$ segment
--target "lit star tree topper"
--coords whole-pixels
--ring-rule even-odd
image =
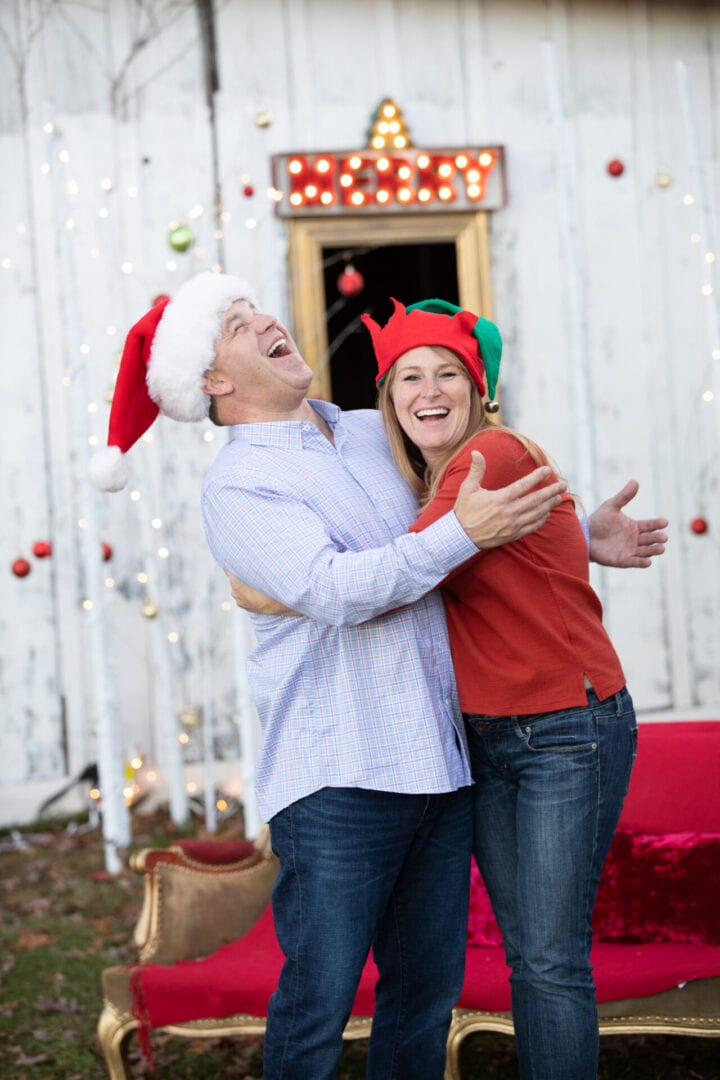
[[[368,134],[368,147],[375,150],[391,150],[404,149],[413,145],[406,122],[400,109],[391,99],[386,98],[380,104],[376,110],[372,120],[372,126]]]

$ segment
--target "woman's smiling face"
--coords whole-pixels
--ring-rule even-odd
[[[471,381],[462,362],[448,349],[438,346],[420,346],[406,352],[396,361],[392,386],[390,394],[400,425],[408,437],[421,451],[427,463],[432,465],[434,458],[464,441],[470,414]]]

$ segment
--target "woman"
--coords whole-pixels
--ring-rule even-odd
[[[453,658],[469,742],[474,778],[474,853],[502,931],[511,981],[513,1015],[521,1076],[535,1080],[595,1080],[599,1045],[597,1012],[590,960],[592,910],[602,866],[620,815],[636,750],[637,726],[621,666],[602,624],[600,604],[589,583],[588,543],[569,494],[535,534],[476,556],[444,583]],[[547,456],[527,438],[487,421],[482,400],[487,391],[493,397],[502,343],[494,325],[443,301],[425,301],[406,309],[394,300],[395,312],[383,329],[365,315],[378,361],[379,403],[398,468],[421,495],[423,510],[413,529],[423,529],[451,508],[474,451],[481,450],[487,464],[483,486],[497,488],[529,472]]]

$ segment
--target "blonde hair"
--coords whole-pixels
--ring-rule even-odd
[[[406,434],[399,423],[392,396],[392,390],[397,369],[394,363],[378,391],[378,407],[382,415],[392,456],[403,478],[418,494],[423,507],[435,497],[446,468],[462,449],[479,433],[492,429],[504,431],[515,437],[524,447],[518,462],[528,453],[537,465],[555,466],[545,451],[527,437],[511,428],[489,420],[477,385],[470,377],[464,364],[448,349],[432,346],[436,350],[447,356],[455,363],[470,387],[470,406],[467,424],[457,441],[435,460],[434,467],[427,464],[420,450]]]

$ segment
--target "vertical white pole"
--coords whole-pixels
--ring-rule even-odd
[[[123,742],[117,705],[113,689],[108,659],[106,607],[106,592],[102,570],[101,545],[97,527],[99,512],[98,496],[91,489],[85,474],[87,459],[85,453],[79,452],[73,457],[79,515],[85,526],[80,529],[80,549],[85,572],[85,594],[83,598],[86,636],[88,642],[89,670],[97,716],[97,749],[99,780],[102,802],[102,822],[106,869],[117,874],[122,867],[117,848],[129,846],[131,836],[129,812],[123,794],[124,785]],[[77,283],[70,234],[61,230],[60,247],[64,301],[66,347],[71,357],[80,356],[80,346],[84,339],[78,306]],[[85,364],[79,363],[75,365],[71,396],[72,425],[82,447],[88,447],[91,434],[88,409],[89,395]]]

